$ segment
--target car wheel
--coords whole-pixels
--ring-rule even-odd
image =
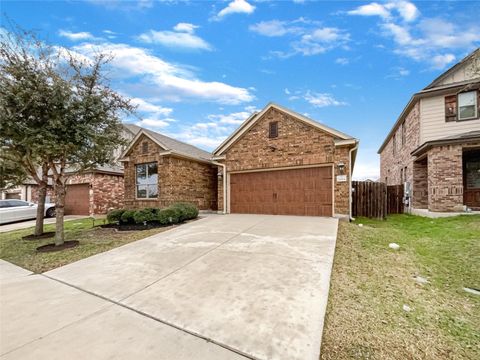
[[[46,216],[49,217],[55,217],[56,215],[55,208],[49,208],[46,213]]]

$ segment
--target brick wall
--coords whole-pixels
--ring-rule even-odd
[[[413,162],[413,180],[412,187],[413,191],[412,202],[412,207],[420,209],[424,209],[428,208],[428,160],[425,158],[423,161]]]
[[[125,169],[125,207],[130,208],[155,207],[165,207],[175,202],[182,201],[191,202],[195,204],[202,210],[217,210],[217,167],[206,163],[201,163],[196,161],[173,156],[160,156],[159,152],[163,150],[159,146],[146,137],[141,137],[133,147],[128,155],[129,161],[124,163]],[[135,165],[150,162],[157,162],[158,166],[158,198],[137,200],[135,197]],[[144,154],[143,143],[148,142],[148,151]]]
[[[95,173],[93,179],[93,210],[92,208],[94,214],[106,214],[111,209],[116,209],[123,208],[124,204],[124,180],[123,175],[115,175]]]
[[[389,185],[396,185],[403,184],[401,177],[402,169],[407,168],[406,175],[406,181],[412,183],[412,191],[414,186],[413,175],[413,164],[414,158],[409,154],[420,145],[420,105],[418,101],[405,118],[403,125],[405,128],[405,143],[402,145],[402,126],[398,127],[395,133],[396,143],[396,148],[394,153],[393,146],[393,135],[380,154],[380,181],[385,182]]]
[[[341,160],[345,165],[344,174],[348,174],[350,165],[348,156],[349,148],[345,147],[335,147],[333,136],[309,125],[277,109],[270,109],[264,116],[227,151],[225,161],[228,171],[236,171],[267,168],[309,165],[331,163],[338,164]],[[342,214],[349,214],[348,204],[349,182],[335,182],[335,213]],[[278,121],[278,138],[269,138],[269,123],[273,121]],[[338,174],[338,169],[335,165],[335,174]]]
[[[428,186],[429,210],[434,211],[463,211],[463,181],[462,158],[462,145],[447,145],[445,146],[437,146],[428,151]]]

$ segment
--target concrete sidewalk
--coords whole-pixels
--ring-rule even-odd
[[[1,225],[0,226],[0,233],[5,232],[24,229],[31,227],[34,227],[36,223],[36,220],[25,220],[27,221],[23,221]],[[67,215],[64,217],[65,221],[77,220],[85,218],[89,217],[88,216],[80,215]],[[44,220],[44,224],[54,224],[56,223],[56,219],[54,218],[45,218]]]

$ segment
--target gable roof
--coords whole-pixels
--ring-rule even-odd
[[[451,67],[431,82],[428,86],[424,88],[424,90],[431,89],[435,87],[443,80],[450,75],[456,71],[476,56],[480,56],[480,48],[478,48],[465,57],[462,60]]]
[[[269,110],[273,108],[285,113],[309,125],[328,133],[341,140],[356,140],[353,137],[315,121],[307,117],[275,103],[270,102],[259,112],[255,112],[251,115],[223,142],[213,151],[213,155],[220,156],[227,150],[238,140]]]
[[[164,135],[142,127],[132,124],[123,124],[132,133],[136,134],[123,153],[121,157],[125,157],[126,155],[141,136],[145,135],[158,145],[164,150],[175,154],[203,161],[211,161],[212,154],[208,152],[191,145],[174,139]]]

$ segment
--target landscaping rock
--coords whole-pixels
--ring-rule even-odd
[[[414,279],[417,283],[422,285],[427,284],[429,283],[428,279],[425,278],[420,276],[414,276]]]
[[[359,227],[363,227],[363,224],[359,223],[361,224],[358,224]]]
[[[389,249],[390,248],[394,250],[398,250],[400,247],[401,246],[395,243],[390,243],[389,245]]]
[[[407,306],[409,305],[404,304],[403,306],[403,310],[406,312],[410,312],[412,311],[411,307]]]

